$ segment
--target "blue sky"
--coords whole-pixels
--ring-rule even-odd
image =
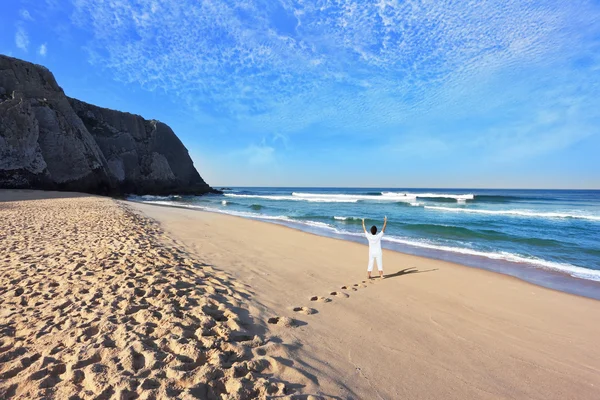
[[[212,185],[438,187],[600,188],[600,1],[424,1],[194,0],[2,0],[0,18],[0,52],[48,66],[68,95],[98,105],[139,114],[168,123],[187,146],[201,175]]]

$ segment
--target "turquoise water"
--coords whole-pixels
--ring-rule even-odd
[[[282,188],[234,188],[221,195],[211,195],[199,197],[161,197],[147,196],[131,198],[138,201],[219,212],[278,223],[313,233],[366,243],[362,236],[361,217],[368,227],[375,225],[381,228],[384,216],[388,216],[388,227],[382,243],[385,248],[408,253],[452,261],[509,274],[544,286],[600,299],[600,191],[525,190],[436,189]]]

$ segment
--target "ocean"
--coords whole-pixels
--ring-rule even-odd
[[[366,243],[362,231],[361,218],[365,218],[367,228],[375,224],[381,230],[384,216],[388,216],[388,224],[382,243],[384,248],[406,253],[450,261],[507,274],[542,286],[584,296],[600,299],[600,190],[493,190],[469,189],[329,188],[241,188],[225,190],[223,195],[188,196],[132,196],[130,200],[176,207],[183,207],[233,215],[276,223],[315,234]],[[386,266],[386,272],[390,273],[405,266]],[[357,260],[357,267],[366,267],[367,255],[365,260]]]

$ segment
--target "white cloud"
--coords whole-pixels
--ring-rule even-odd
[[[19,12],[19,14],[23,20],[29,21],[33,21],[34,20],[29,11],[25,9],[21,9]]]
[[[600,63],[576,71],[569,68],[574,61],[592,54],[600,36],[600,8],[591,3],[550,1],[461,2],[446,0],[427,2],[382,0],[376,3],[365,1],[271,1],[247,0],[242,2],[182,0],[175,2],[141,1],[98,2],[94,0],[73,0],[75,11],[71,18],[94,38],[87,44],[92,61],[112,71],[118,80],[138,84],[149,90],[163,90],[178,96],[192,108],[236,123],[240,131],[277,132],[285,137],[297,131],[312,130],[378,135],[384,128],[411,125],[431,119],[452,122],[475,116],[492,126],[483,130],[517,158],[509,138],[528,137],[535,141],[547,139],[549,146],[537,146],[547,152],[574,141],[556,139],[550,132],[569,132],[580,127],[577,118],[568,118],[568,125],[557,126],[558,121],[532,117],[534,113],[561,112],[565,107],[554,100],[575,95],[590,106],[577,116],[587,120],[599,119],[600,82],[588,72],[600,67]],[[446,129],[438,125],[438,130],[423,131],[425,139],[413,138],[398,149],[412,152],[422,144],[446,152]],[[247,147],[245,155],[256,164],[274,157],[274,147],[263,145]],[[495,121],[510,108],[513,124]],[[500,147],[478,143],[482,147],[501,151]],[[288,25],[281,28],[281,20],[288,20]]]
[[[255,0],[233,5],[226,1],[136,2],[98,2],[94,0],[76,0],[74,19],[83,27],[91,29],[94,36],[93,47],[106,51],[100,61],[112,68],[120,79],[140,83],[150,89],[161,88],[185,93],[194,90],[202,93],[207,102],[215,101],[239,112],[264,110],[298,95],[312,94],[334,83],[360,86],[362,82],[393,94],[421,95],[426,88],[443,84],[452,75],[467,77],[477,70],[491,71],[504,65],[517,62],[530,64],[550,56],[553,60],[571,40],[564,31],[566,21],[575,8],[542,7],[515,0],[498,7],[482,2],[471,6],[450,0],[426,4],[408,2],[382,1],[375,5],[370,2],[272,2],[271,7]],[[275,9],[298,22],[293,35],[277,34]],[[363,76],[348,68],[364,69]]]
[[[281,144],[285,149],[289,149],[289,138],[287,135],[280,133],[274,133],[272,137],[272,142],[274,143],[278,141],[282,143]]]
[[[15,43],[17,47],[18,48],[24,51],[28,51],[29,39],[27,33],[23,27],[19,26],[15,35]]]
[[[39,46],[38,53],[42,56],[46,56],[47,52],[47,44],[45,43]]]

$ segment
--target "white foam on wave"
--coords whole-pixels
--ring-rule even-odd
[[[325,223],[316,221],[294,219],[287,216],[274,216],[248,212],[228,210],[224,210],[216,208],[176,202],[160,200],[137,200],[144,203],[170,206],[175,207],[187,208],[210,212],[214,212],[229,215],[262,220],[271,220],[280,221],[327,229],[331,230],[335,230],[335,228]]]
[[[399,192],[381,192],[382,196],[392,198],[410,198],[414,199],[419,198],[437,198],[454,199],[458,202],[466,202],[466,200],[474,200],[474,194],[458,194],[436,193],[421,193]]]
[[[140,200],[146,201],[165,200],[167,200],[171,198],[168,196],[163,196],[147,195],[143,195],[141,196],[129,196],[128,199],[135,200],[142,199]]]
[[[221,204],[223,205],[227,205],[228,204],[226,200],[222,200]]]
[[[460,202],[464,202],[475,197],[471,194],[457,195],[452,194],[426,193],[411,193],[389,192],[381,192],[381,195],[365,195],[343,194],[334,194],[312,193],[294,192],[290,195],[257,195],[245,194],[225,193],[224,196],[238,198],[252,198],[268,200],[285,201],[298,201],[319,202],[342,203],[355,203],[359,201],[392,202],[405,202],[414,203],[417,198],[445,198],[454,199]]]
[[[439,245],[425,241],[409,240],[394,236],[384,236],[383,241],[440,251],[487,258],[506,261],[519,264],[528,264],[537,267],[565,273],[573,277],[590,280],[600,281],[600,271],[580,267],[565,263],[560,263],[546,260],[534,257],[527,257],[520,255],[507,252],[487,252],[458,247]],[[359,233],[349,232],[338,232],[347,235],[362,237],[363,235]]]
[[[399,192],[381,192],[380,196],[374,195],[364,195],[342,194],[325,194],[311,193],[293,192],[291,196],[306,199],[322,199],[324,198],[332,200],[358,200],[381,201],[402,201],[414,203],[417,198],[441,198],[454,199],[460,202],[464,202],[467,200],[474,200],[474,194],[456,194],[434,193],[421,193]]]
[[[324,196],[315,197],[307,198],[298,197],[287,195],[247,195],[241,194],[225,193],[224,196],[238,198],[251,198],[268,200],[285,201],[298,201],[321,202],[338,202],[351,203],[355,203],[360,199],[354,198],[332,198]]]
[[[484,257],[491,259],[507,261],[514,263],[527,264],[565,273],[578,278],[600,281],[600,271],[588,269],[565,263],[560,263],[546,260],[534,257],[525,257],[520,255],[507,252],[486,252],[464,248],[448,246],[437,245],[425,242],[411,241],[394,237],[387,237],[388,241],[419,247],[474,256]]]
[[[308,201],[322,200],[326,200],[334,202],[356,202],[360,200],[381,201],[398,201],[398,200],[385,197],[387,196],[365,195],[339,194],[323,194],[311,193],[293,192],[291,197]]]
[[[524,217],[551,218],[568,218],[583,219],[595,221],[600,221],[600,216],[563,212],[537,212],[526,210],[488,210],[464,208],[430,206],[426,206],[423,208],[443,211],[472,213],[494,215],[508,215]]]
[[[160,196],[156,195],[131,195],[127,197],[128,200],[137,201],[167,201],[180,200],[182,197],[179,195]]]
[[[314,221],[306,220],[289,219],[290,222],[299,223],[305,225],[333,230],[334,229],[333,227],[326,223]]]
[[[360,218],[354,217],[336,216],[334,216],[334,220],[345,221],[360,220]]]

